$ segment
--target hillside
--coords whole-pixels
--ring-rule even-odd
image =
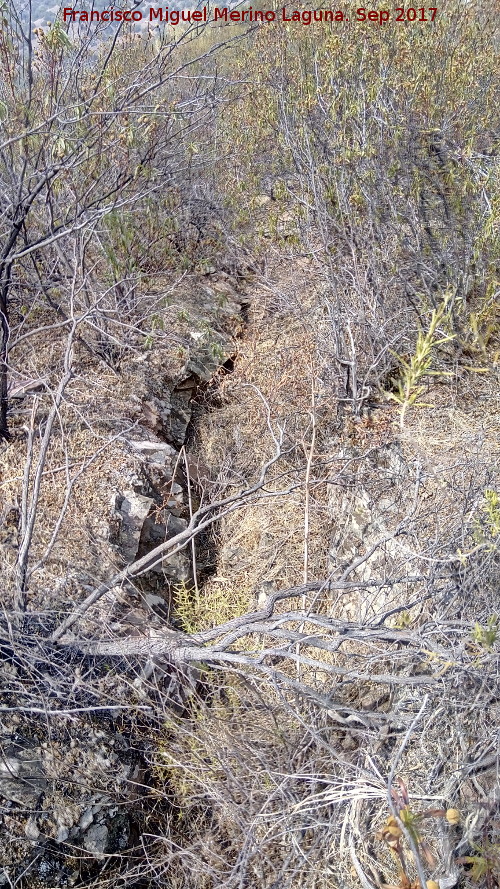
[[[489,889],[499,884],[499,646],[500,236],[499,21],[491,0],[476,9],[446,0],[432,21],[319,23],[179,27],[175,43],[166,29],[140,35],[122,25],[111,34],[70,30],[57,18],[29,41],[17,5],[7,0],[1,37],[0,259],[0,886],[45,889],[69,886],[199,889]]]

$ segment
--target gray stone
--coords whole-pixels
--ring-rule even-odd
[[[271,203],[272,199],[269,195],[265,194],[260,194],[255,197],[255,203],[257,207],[262,208],[267,207]]]
[[[121,518],[121,523],[119,533],[119,549],[126,563],[130,563],[136,560],[144,522],[154,504],[154,500],[141,494],[137,494],[132,490],[126,490],[121,498],[117,498],[119,505],[117,510]]]
[[[55,839],[57,843],[64,843],[68,839],[69,835],[69,828],[64,825],[59,825],[57,833]]]
[[[191,356],[185,368],[195,377],[207,382],[211,379],[219,366],[220,360],[208,351],[204,351],[203,353],[199,352],[195,355]],[[220,348],[222,349],[222,344],[219,343]],[[194,390],[194,379],[192,387]],[[190,393],[193,394],[192,389]]]
[[[240,565],[245,557],[245,550],[239,546],[226,545],[221,549],[220,556],[220,563],[224,568],[231,569]]]
[[[80,818],[78,823],[78,827],[83,831],[84,831],[92,824],[93,820],[93,807],[90,806],[85,809]]]
[[[184,520],[164,511],[166,524],[156,523],[152,517],[145,518],[138,553],[139,558],[143,556],[165,541],[174,537],[186,529],[188,523]],[[152,570],[158,573],[163,573],[179,582],[188,582],[191,578],[191,561],[188,554],[185,550],[181,551],[171,556],[167,556],[158,563]]]
[[[98,857],[104,856],[108,843],[109,833],[108,827],[104,824],[96,824],[91,826],[85,835],[83,841],[84,848],[90,853]]]
[[[27,821],[24,828],[24,832],[27,839],[31,841],[35,842],[39,839],[40,835],[40,831],[37,825],[36,820],[32,815]]]
[[[24,808],[30,809],[35,807],[40,796],[45,790],[47,785],[38,748],[23,740],[23,741],[5,745],[0,763],[0,796],[7,800],[17,803]]]
[[[166,436],[178,446],[182,446],[185,440],[187,428],[191,420],[192,412],[191,400],[195,390],[194,379],[189,386],[177,389],[171,394],[171,407],[166,418],[164,418],[164,431]],[[201,373],[201,368],[196,369]]]
[[[146,440],[142,441],[130,440],[127,442],[133,451],[139,454],[147,460],[161,465],[165,465],[176,459],[178,455],[176,450],[169,444],[158,441],[152,441]]]

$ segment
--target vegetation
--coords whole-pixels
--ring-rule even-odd
[[[489,889],[500,882],[498,808],[498,603],[500,504],[498,492],[500,231],[499,20],[494,0],[473,7],[458,0],[443,0],[434,21],[189,25],[136,32],[129,26],[70,28],[59,15],[31,30],[41,9],[4,0],[0,36],[0,451],[0,560],[2,603],[0,622],[0,887],[114,887],[347,889]]]

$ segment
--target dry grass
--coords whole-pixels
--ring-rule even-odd
[[[312,842],[321,843],[321,866],[291,879],[290,886],[376,886],[399,883],[398,868],[386,845],[375,837],[389,815],[386,778],[397,756],[397,776],[407,785],[413,814],[432,808],[455,806],[462,811],[463,827],[457,832],[436,815],[422,821],[420,839],[435,856],[435,873],[449,873],[451,852],[462,832],[480,846],[492,832],[492,820],[488,812],[499,759],[490,753],[490,765],[478,780],[475,765],[495,734],[496,704],[486,688],[499,685],[494,655],[472,643],[471,631],[475,621],[484,622],[499,607],[494,592],[497,567],[494,553],[472,554],[460,570],[456,554],[474,551],[474,526],[485,488],[498,486],[499,397],[493,379],[461,372],[451,384],[430,386],[427,401],[436,406],[409,410],[403,435],[399,432],[397,409],[383,404],[368,416],[338,424],[336,407],[323,382],[327,378],[318,349],[322,282],[314,279],[311,267],[277,262],[270,267],[267,283],[256,291],[250,324],[233,373],[224,380],[216,410],[203,416],[196,444],[218,490],[250,480],[272,448],[261,400],[251,386],[257,387],[267,404],[273,428],[285,427],[288,448],[269,483],[269,490],[284,478],[296,479],[297,489],[288,497],[262,501],[223,520],[217,529],[218,569],[204,591],[223,583],[228,598],[246,595],[251,608],[263,579],[281,588],[300,583],[303,571],[306,454],[311,435],[311,389],[317,393],[317,442],[311,482],[309,578],[320,578],[345,570],[350,561],[368,552],[375,540],[394,535],[403,521],[404,533],[390,539],[352,575],[364,579],[421,574],[422,581],[362,589],[315,605],[338,618],[369,621],[392,607],[396,612],[387,625],[418,634],[424,626],[428,646],[436,645],[442,655],[373,643],[344,645],[337,654],[314,651],[315,657],[347,674],[333,687],[328,672],[305,670],[302,677],[362,711],[389,712],[406,727],[421,709],[424,690],[409,684],[387,686],[348,678],[360,671],[407,677],[431,670],[428,700],[418,724],[403,748],[399,732],[374,738],[351,731],[329,734],[331,764],[342,751],[337,785],[308,751],[308,764],[332,805],[337,806],[338,832],[333,831],[328,848],[323,843],[317,793],[302,795],[295,810],[309,813]],[[282,807],[275,816],[291,851],[295,845],[290,810]],[[440,572],[443,576],[429,600],[427,579]],[[411,852],[407,849],[408,877],[417,878]],[[269,823],[266,838],[278,842]],[[485,816],[474,827],[478,806]]]

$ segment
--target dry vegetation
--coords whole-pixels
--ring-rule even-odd
[[[217,619],[222,590],[240,615],[246,592],[248,609],[263,590],[295,586],[304,575],[305,476],[314,420],[316,440],[309,483],[307,579],[344,577],[353,581],[351,591],[313,593],[295,606],[358,626],[387,627],[388,632],[319,651],[304,647],[302,653],[317,663],[302,665],[300,676],[330,703],[324,710],[311,705],[306,716],[294,697],[263,705],[278,714],[279,731],[268,722],[266,744],[253,741],[255,725],[233,719],[234,698],[228,712],[200,703],[202,715],[187,731],[186,746],[168,756],[183,763],[192,743],[202,744],[204,763],[212,763],[242,745],[266,764],[248,766],[241,750],[237,776],[229,767],[220,774],[195,770],[199,784],[192,777],[179,803],[182,809],[198,794],[225,813],[230,798],[232,842],[247,851],[245,864],[260,881],[263,858],[269,867],[264,883],[319,886],[334,884],[384,885],[392,879],[399,887],[418,879],[410,852],[403,865],[391,845],[399,826],[384,840],[380,833],[393,804],[406,812],[425,870],[442,874],[443,885],[475,885],[453,862],[454,849],[476,848],[469,871],[483,867],[488,881],[497,868],[479,849],[494,848],[498,758],[497,655],[475,626],[495,625],[497,548],[479,543],[486,510],[484,495],[497,468],[499,421],[498,389],[492,379],[460,370],[441,387],[429,382],[425,406],[411,412],[401,434],[397,408],[384,400],[361,417],[340,422],[334,399],[323,399],[322,356],[317,349],[322,290],[310,262],[285,262],[281,251],[255,291],[251,320],[233,374],[224,380],[215,409],[206,413],[198,430],[197,448],[220,484],[239,484],[255,467],[252,460],[266,457],[270,438],[260,393],[266,400],[273,422],[286,428],[288,448],[279,470],[296,480],[297,489],[283,501],[270,499],[222,521],[217,529],[218,567],[202,591],[212,625],[228,618],[223,606]],[[335,699],[338,709],[353,708],[367,720],[353,719],[340,729],[331,710]],[[450,808],[460,809],[461,827],[448,823],[444,813]],[[247,712],[246,691],[237,691],[237,713]],[[252,639],[255,653],[267,649],[261,636]],[[388,774],[396,784],[397,795],[387,796]],[[304,630],[316,635],[319,628],[305,619]],[[235,825],[241,824],[241,804],[245,807],[244,821],[234,841]]]
[[[184,889],[491,889],[499,884],[499,458],[500,250],[498,15],[489,0],[476,11],[446,0],[434,27],[277,27],[187,30],[174,45],[167,36],[118,34],[115,43],[94,43],[92,32],[68,35],[57,23],[31,43],[9,2],[0,44],[5,91],[2,95],[0,308],[3,338],[0,423],[1,605],[0,885],[54,889],[62,885]],[[165,539],[147,546],[140,525],[135,555],[124,560],[116,502],[125,489],[154,502],[148,515]],[[172,445],[173,463],[163,476],[132,444]],[[190,578],[177,581],[164,565],[179,552],[189,555]],[[31,750],[32,774],[23,781],[15,748]]]

